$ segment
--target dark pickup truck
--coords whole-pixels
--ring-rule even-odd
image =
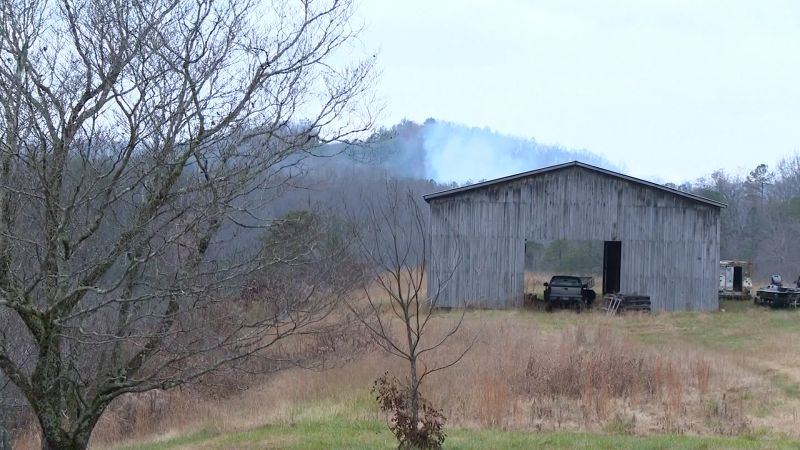
[[[545,288],[544,299],[547,303],[546,309],[549,311],[556,307],[575,307],[578,312],[584,307],[590,305],[594,295],[588,295],[595,293],[589,287],[581,278],[576,276],[557,275],[552,277],[549,283],[544,283]]]

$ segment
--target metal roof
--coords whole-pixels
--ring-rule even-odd
[[[574,161],[565,163],[499,178],[456,188],[449,189],[424,195],[423,197],[426,202],[430,202],[431,200],[456,195],[465,192],[485,187],[504,183],[528,177],[536,176],[542,174],[552,172],[572,167],[578,167],[610,176],[647,186],[695,201],[722,208],[726,207],[726,204],[700,196],[685,192],[662,185],[612,171],[578,161]]]

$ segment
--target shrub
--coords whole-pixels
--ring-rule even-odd
[[[441,449],[446,437],[444,430],[446,419],[443,414],[432,406],[420,394],[418,398],[418,414],[419,420],[415,423],[411,402],[412,395],[408,386],[402,383],[387,372],[376,380],[372,389],[381,408],[389,416],[388,423],[390,430],[399,442],[398,449],[421,449],[428,450]]]

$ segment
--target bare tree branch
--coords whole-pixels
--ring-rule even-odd
[[[408,362],[408,380],[411,403],[410,411],[412,423],[420,424],[420,385],[428,375],[456,365],[471,348],[478,335],[473,336],[468,344],[444,361],[425,360],[432,352],[443,347],[447,341],[462,329],[466,311],[464,307],[452,321],[437,316],[436,311],[440,291],[427,291],[425,279],[429,266],[428,223],[426,213],[415,196],[410,192],[401,193],[395,183],[388,183],[384,196],[363,200],[368,209],[366,223],[356,224],[358,244],[369,271],[362,288],[365,295],[366,306],[355,300],[348,303],[350,309],[369,331],[377,345],[389,353]],[[458,258],[450,263],[450,277],[459,263]],[[446,325],[443,330],[434,326],[434,317]],[[449,279],[433,285],[441,289]]]
[[[323,143],[353,140],[372,126],[373,59],[337,66],[335,55],[353,42],[358,32],[351,24],[354,6],[350,0],[314,0],[270,3],[251,0],[8,0],[0,3],[0,313],[11,316],[20,337],[0,334],[0,372],[23,393],[40,423],[44,448],[85,449],[95,424],[108,404],[122,394],[181,385],[226,367],[242,365],[291,336],[330,328],[331,314],[347,283],[332,265],[322,264],[317,281],[309,277],[271,292],[257,315],[241,303],[241,291],[270,265],[265,249],[248,241],[231,247],[229,237],[242,229],[266,229],[264,194],[292,177],[293,168]]]

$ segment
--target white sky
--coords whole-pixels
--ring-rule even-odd
[[[800,150],[800,1],[665,0],[637,1],[407,0],[403,1],[363,0],[358,15],[367,28],[361,39],[366,48],[377,50],[381,72],[377,93],[387,104],[381,123],[388,126],[404,118],[421,121],[429,117],[482,127],[571,148],[585,148],[621,166],[631,175],[664,181],[689,181],[720,168],[736,171],[751,168],[762,162],[771,164]]]

